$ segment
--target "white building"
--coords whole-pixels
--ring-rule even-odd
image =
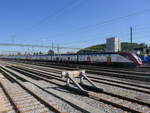
[[[121,51],[121,46],[120,39],[115,37],[110,38],[106,39],[106,52],[116,52]]]

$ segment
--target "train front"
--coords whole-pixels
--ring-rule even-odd
[[[129,60],[134,64],[132,65],[142,65],[142,60],[141,62],[140,56],[139,58],[136,54],[127,52],[119,52],[120,55],[123,56]]]

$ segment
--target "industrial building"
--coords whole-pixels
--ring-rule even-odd
[[[120,39],[115,37],[111,37],[111,38],[106,39],[106,52],[116,52],[121,51],[121,46]]]

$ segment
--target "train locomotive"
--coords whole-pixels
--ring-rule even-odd
[[[61,54],[45,55],[35,55],[19,56],[3,56],[3,58],[8,59],[25,60],[39,61],[46,62],[62,63],[73,64],[84,64],[101,65],[120,65],[118,66],[124,65],[129,66],[134,66],[141,65],[142,63],[141,59],[135,54],[134,53],[124,52],[114,52],[116,53],[110,52],[105,52],[103,53],[88,53],[72,54]]]

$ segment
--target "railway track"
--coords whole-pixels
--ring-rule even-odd
[[[126,74],[130,74],[134,75],[132,74],[141,75],[145,76],[145,75],[149,76],[150,73],[149,72],[147,73],[138,71],[139,68],[132,68],[134,69],[128,68],[118,68],[108,67],[110,68],[106,67],[108,68],[104,67],[101,67],[101,65],[98,69],[97,66],[93,66],[83,65],[67,65],[55,64],[51,64],[53,65],[48,64],[47,66],[52,67],[52,66],[57,68],[62,66],[63,67],[68,67],[72,68],[73,66],[73,68],[77,67],[85,69],[88,69],[92,71],[93,70],[98,71],[102,71],[113,72]]]
[[[148,93],[149,95],[150,91],[150,86],[148,85],[142,85],[134,83],[127,82],[119,80],[111,79],[106,78],[93,75],[88,75],[89,78],[91,78],[91,80],[97,83],[100,83],[109,85],[122,88],[128,89],[141,92],[146,93]],[[42,67],[34,66],[36,69],[33,70],[37,71],[37,74],[44,71],[44,73],[47,74],[51,73],[55,75],[55,77],[56,77],[60,78],[59,73],[60,75],[62,71],[65,71],[63,70],[51,68]],[[30,67],[28,70],[33,67],[33,65],[29,65],[21,64],[28,67]],[[43,70],[43,71],[35,70],[38,69]]]
[[[127,89],[136,91],[149,94],[150,93],[150,89],[149,91],[150,87],[146,85],[139,85],[135,84],[137,85],[133,84],[128,83],[130,84],[128,85],[135,85],[137,87],[120,85],[115,83],[107,83],[106,81],[106,83],[102,81],[97,80],[99,79],[94,80],[96,79],[91,79],[92,81],[100,83],[98,82],[102,83],[101,82],[104,84],[107,84],[112,85],[117,87],[126,88]],[[36,69],[26,68],[21,68],[26,71],[31,71],[31,73],[33,69],[34,71],[34,73],[37,74],[42,73],[40,74],[48,75],[52,76],[56,79],[63,81],[63,80],[60,79],[60,72],[59,71],[61,70],[57,70],[57,73],[58,74],[54,73],[51,73],[56,71],[56,70],[54,71],[55,70],[50,71],[50,69],[47,73],[47,71],[41,71],[40,69],[40,71]],[[90,78],[94,78],[90,76],[91,77],[87,76]],[[122,83],[121,80],[120,82]],[[17,68],[19,68],[18,66]],[[128,84],[127,82],[126,84]],[[142,88],[139,88],[140,87]]]
[[[102,69],[94,68],[86,66],[87,67],[80,67],[80,69],[86,69],[88,73],[96,74],[100,74],[106,76],[124,78],[137,80],[141,81],[145,81],[149,82],[150,80],[150,73],[137,72],[124,70],[119,70],[109,69],[111,68],[107,69],[106,68]],[[63,69],[69,69],[67,68],[71,69],[75,69],[71,67],[59,66],[48,65],[48,67]]]
[[[56,97],[50,98],[50,95],[45,92],[44,92],[40,89],[33,88],[32,84],[28,82],[26,83],[27,80],[23,79],[23,78],[21,79],[25,81],[23,82],[22,82],[14,77],[14,76],[9,73],[7,69],[6,71],[5,68],[1,68],[1,71],[5,74],[3,75],[7,75],[7,78],[9,78],[9,80],[8,79],[4,76],[1,76],[0,83],[1,83],[0,85],[4,93],[10,102],[10,105],[11,103],[13,109],[12,110],[11,112],[21,113],[25,112],[26,113],[32,112],[39,113],[47,113],[45,112],[52,113],[68,113],[72,112],[79,113],[83,112],[88,113],[92,111],[85,110],[88,108],[78,107],[73,107],[68,104],[65,102],[60,102],[61,101],[63,100],[59,100]],[[98,113],[98,110],[96,110],[90,109],[97,112],[95,113]],[[16,83],[12,83],[9,81],[10,80]],[[59,106],[58,104],[57,102],[59,101]],[[66,109],[67,108],[69,109]]]
[[[43,112],[55,113],[55,112],[59,113],[63,113],[57,109],[52,105],[49,104],[44,100],[36,94],[31,91],[21,84],[12,83],[3,76],[1,74],[0,83],[1,88],[7,97],[14,110],[12,110],[18,113],[25,112],[32,112],[30,111],[42,113]]]
[[[149,110],[149,104],[147,103],[142,102],[135,100],[124,97],[118,96],[120,95],[115,95],[107,92],[99,93],[92,93],[94,92],[90,93],[92,92],[88,93],[88,95],[89,97],[97,100],[102,101],[108,104],[110,104],[118,108],[118,107],[126,111],[133,112],[137,112],[137,113],[141,112],[145,112]],[[29,74],[35,77],[37,77],[41,79],[45,80],[49,82],[53,82],[49,79],[45,78],[46,77],[41,75],[43,74],[41,72],[40,75],[39,75],[32,73],[31,74],[31,69],[29,72],[24,70],[18,69],[19,70],[15,69],[20,72],[22,71],[22,73],[29,75]],[[59,83],[59,86],[62,86],[62,84],[60,85]],[[142,108],[143,110],[143,111],[141,110]],[[99,98],[102,97],[104,98]],[[144,108],[146,109],[143,109]]]
[[[39,65],[46,66],[51,66],[58,67],[56,66],[60,67],[60,66],[65,68],[65,67],[69,68],[67,67],[76,68],[80,67],[78,68],[83,68],[95,70],[99,71],[102,70],[106,71],[107,70],[111,72],[119,72],[129,74],[134,74],[136,73],[138,75],[143,75],[148,74],[146,75],[150,74],[150,70],[149,70],[150,68],[146,67],[139,66],[135,67],[123,67],[123,68],[108,66],[110,67],[106,66],[108,67],[104,66],[106,67],[100,66],[87,65],[79,64],[63,64],[65,63],[61,64],[49,62],[43,62],[35,61],[29,60],[31,61],[24,61],[20,60],[16,62],[21,62],[26,63]],[[14,61],[16,61],[15,59]],[[100,68],[97,68],[98,67]]]
[[[114,82],[122,84],[129,85],[142,88],[149,89],[150,89],[150,86],[148,85],[142,85],[138,83],[128,82],[114,79],[110,78],[112,79],[105,78],[104,76],[94,75],[90,75],[92,76],[88,75],[88,77],[92,79],[96,82],[101,82],[99,80],[107,81],[112,82]],[[50,67],[44,69],[44,67],[42,70],[50,72],[52,72],[60,74],[63,70],[54,68],[48,68]],[[69,69],[74,70],[73,68],[69,68]],[[112,85],[114,84],[109,84]],[[37,66],[36,68],[38,68]],[[150,93],[149,91],[148,93]]]
[[[52,64],[43,64],[36,62],[37,63],[30,61],[32,62],[26,62],[24,63],[34,64],[38,65],[43,66],[54,68],[62,69],[66,70],[71,69],[69,70],[80,69],[78,68],[82,69],[86,69],[87,72],[93,74],[100,74],[107,77],[114,77],[122,79],[129,81],[133,81],[135,80],[139,82],[143,81],[144,82],[148,84],[149,84],[150,80],[150,72],[146,73],[147,72],[139,72],[136,70],[137,71],[133,71],[129,69],[127,70],[126,68],[125,70],[121,69],[108,68],[102,67],[103,68],[98,68],[91,66],[85,65],[87,66],[77,65],[73,65],[75,66],[70,65],[66,65],[54,64],[50,65]]]

